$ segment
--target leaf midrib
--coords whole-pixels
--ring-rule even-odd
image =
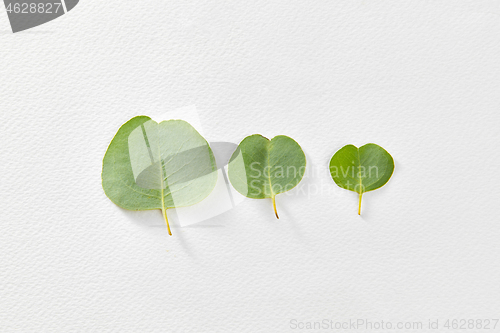
[[[360,192],[357,193],[362,193],[362,182],[360,170],[361,164],[361,159],[359,150],[361,149],[357,148],[358,158],[358,175],[360,188],[359,189]]]
[[[275,195],[273,191],[273,187],[272,185],[270,173],[271,171],[270,154],[271,149],[270,144],[271,146],[271,140],[269,140],[268,143],[268,147],[266,157],[268,164],[268,178],[271,195],[271,197],[274,197]]]

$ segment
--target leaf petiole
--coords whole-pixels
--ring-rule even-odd
[[[277,219],[279,219],[279,218],[276,207],[275,194],[273,197],[272,195],[272,200],[275,214]]]
[[[167,227],[169,235],[172,236],[172,235],[169,224],[167,216],[167,211],[166,209],[162,209],[162,214],[165,220]]]
[[[361,191],[360,190],[359,197],[359,204],[358,211],[358,215],[361,215],[361,208],[362,196],[363,192]]]

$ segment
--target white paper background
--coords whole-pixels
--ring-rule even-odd
[[[396,322],[500,317],[500,228],[498,214],[500,94],[500,1],[249,1],[245,2],[165,1],[107,1],[82,1],[72,12],[48,24],[16,35],[11,33],[4,7],[0,11],[0,332],[289,332],[292,318],[299,321],[364,319]],[[168,236],[159,212],[126,212],[107,199],[100,185],[101,162],[109,142],[121,124],[137,114],[156,114],[196,104],[207,140],[237,142],[256,132],[270,137],[284,133],[301,143],[311,168],[320,170],[301,184],[310,191],[276,198],[281,219],[276,221],[269,200],[247,200],[235,209],[202,223],[181,229],[173,218],[173,237]],[[357,215],[357,195],[337,188],[323,171],[333,153],[345,144],[361,145],[370,142],[378,143],[395,157],[396,171],[386,187],[365,195],[362,218]]]

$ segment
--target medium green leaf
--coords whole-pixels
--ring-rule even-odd
[[[358,148],[353,145],[346,145],[335,153],[331,159],[330,164],[330,172],[333,179],[339,187],[355,192],[359,194],[359,202],[358,213],[360,216],[361,210],[361,206],[362,194],[379,188],[386,184],[389,180],[394,170],[394,162],[392,156],[383,148],[375,144],[370,143]]]
[[[300,182],[304,174],[306,165],[306,158],[301,148],[298,143],[289,137],[280,135],[270,140],[260,135],[256,134],[247,137],[241,142],[231,158],[228,167],[228,173],[230,181],[233,186],[238,192],[247,197],[256,199],[271,198],[272,200],[276,217],[279,218],[277,213],[275,199],[276,195],[290,190]]]
[[[130,120],[121,127],[111,142],[103,159],[102,186],[107,196],[117,205],[128,210],[146,210],[161,209],[163,215],[167,224],[169,234],[171,234],[166,211],[171,208],[189,206],[199,202],[209,195],[215,186],[217,179],[216,164],[211,148],[205,139],[187,122],[180,120],[169,120],[158,123],[145,116],[138,116]]]

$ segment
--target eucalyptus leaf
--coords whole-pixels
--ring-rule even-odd
[[[359,194],[359,199],[358,214],[361,215],[361,203],[363,193],[371,191],[379,188],[386,184],[390,179],[394,169],[394,162],[392,157],[384,148],[372,143],[370,143],[358,148],[353,145],[346,145],[335,153],[331,159],[329,167],[332,178],[339,187],[355,192]]]
[[[182,120],[169,120],[158,123],[146,116],[138,116],[130,120],[120,128],[111,142],[103,159],[102,184],[105,193],[116,205],[129,210],[147,210],[160,209],[166,222],[169,234],[171,235],[167,214],[167,210],[172,208],[189,206],[199,202],[209,195],[215,186],[217,179],[216,164],[214,156],[208,143],[190,124]]]
[[[277,218],[279,218],[277,211],[275,198],[277,194],[283,193],[290,190],[300,182],[304,174],[306,165],[306,160],[305,155],[298,143],[291,138],[283,135],[277,136],[270,140],[261,135],[256,134],[247,137],[241,142],[231,158],[228,167],[228,173],[230,182],[238,192],[247,197],[256,199],[271,198],[273,203],[274,211]]]

